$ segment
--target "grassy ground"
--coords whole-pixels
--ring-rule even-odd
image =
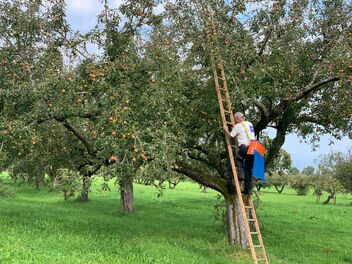
[[[153,188],[139,185],[135,185],[136,212],[129,216],[118,213],[118,192],[98,192],[98,186],[93,187],[90,202],[82,204],[74,201],[64,202],[60,193],[48,193],[46,189],[38,192],[28,187],[17,188],[16,198],[0,198],[0,263],[132,263],[139,264],[148,263],[152,264],[165,263],[210,263],[214,264],[239,263],[251,263],[249,255],[236,248],[232,248],[226,244],[225,235],[213,218],[213,206],[217,202],[214,198],[216,192],[202,193],[196,184],[182,183],[174,190],[167,190],[162,198],[157,199]],[[257,211],[261,222],[263,237],[271,263],[352,263],[352,207],[316,204],[313,196],[299,197],[291,190],[285,190],[283,194],[278,194],[271,190],[261,192],[262,203]],[[352,202],[350,195],[345,202]]]

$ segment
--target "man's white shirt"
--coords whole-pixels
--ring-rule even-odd
[[[237,137],[238,144],[239,146],[244,144],[245,145],[249,145],[250,141],[251,140],[255,140],[255,136],[253,124],[247,121],[243,121],[243,122],[236,124],[233,128],[231,132],[231,137]],[[246,131],[247,129],[247,133]]]

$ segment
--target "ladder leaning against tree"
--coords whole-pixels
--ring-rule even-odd
[[[226,146],[236,189],[236,195],[237,195],[241,210],[241,214],[245,228],[246,236],[254,263],[269,263],[264,246],[259,226],[258,220],[256,216],[255,209],[251,197],[247,195],[246,200],[242,195],[239,181],[237,175],[237,171],[234,159],[234,155],[230,138],[225,135],[226,139]],[[223,65],[220,61],[216,62],[214,56],[212,55],[211,63],[215,84],[219,106],[222,121],[223,125],[229,125],[234,126],[234,119],[230,95],[228,89]]]

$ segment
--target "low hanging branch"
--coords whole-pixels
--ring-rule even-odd
[[[218,191],[224,195],[228,193],[226,188],[227,182],[226,180],[215,175],[200,170],[182,161],[177,161],[173,169],[174,171],[184,175],[203,185]]]

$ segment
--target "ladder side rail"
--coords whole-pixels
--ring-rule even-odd
[[[253,201],[252,200],[250,196],[249,199],[249,203],[251,207],[251,211],[252,217],[254,220],[254,222],[255,228],[258,234],[258,239],[259,243],[261,246],[263,258],[265,259],[265,263],[268,263],[268,259],[266,253],[266,252],[262,238],[262,237],[259,224],[258,221],[254,207]]]
[[[222,64],[220,64],[221,76],[221,77],[223,80],[223,86],[226,91],[226,98],[229,103],[228,108],[229,111],[231,111],[231,116],[230,114],[231,121],[234,125],[235,122],[234,117],[232,111],[232,107],[231,100],[227,84],[226,76],[225,75],[224,68]]]
[[[250,233],[250,229],[245,209],[240,186],[238,179],[236,167],[234,160],[234,157],[231,144],[230,137],[229,139],[225,133],[227,149],[233,176],[236,188],[236,191],[238,199],[245,228],[245,231],[246,235],[254,262],[255,263],[257,263],[257,259],[256,254],[254,247],[252,238]],[[217,95],[219,104],[221,117],[224,125],[228,124],[227,123],[223,105],[223,102],[218,79],[218,75],[216,71],[216,69],[213,64],[213,73],[215,81]]]

